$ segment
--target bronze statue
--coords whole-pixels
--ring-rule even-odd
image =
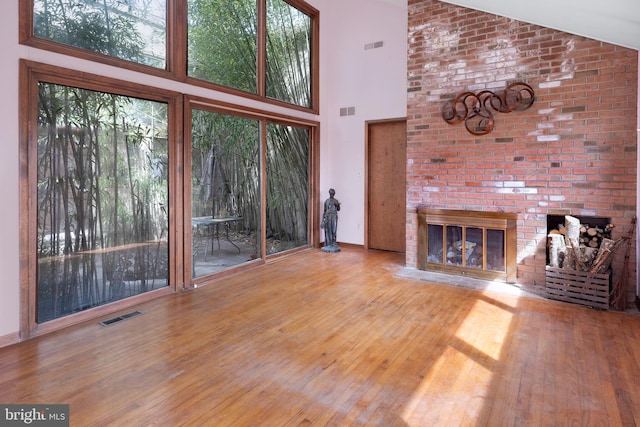
[[[325,236],[325,243],[322,249],[325,252],[339,252],[340,248],[338,247],[336,238],[338,218],[337,212],[340,210],[340,202],[334,198],[335,191],[332,187],[329,191],[330,197],[324,201],[324,211],[321,226],[324,230]]]

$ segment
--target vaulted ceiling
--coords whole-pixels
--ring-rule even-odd
[[[640,50],[640,0],[537,0],[533,1],[515,0],[440,0],[445,2],[515,19],[566,32],[634,49]],[[403,7],[407,7],[407,0],[381,0]]]

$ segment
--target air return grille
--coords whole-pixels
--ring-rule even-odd
[[[143,312],[137,310],[132,312],[128,313],[109,319],[105,320],[99,323],[103,326],[108,326],[121,321],[143,314]]]

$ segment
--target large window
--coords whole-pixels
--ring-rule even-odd
[[[268,261],[276,255],[319,244],[317,205],[317,123],[300,117],[300,112],[318,111],[317,89],[317,11],[300,0],[20,0],[20,43],[54,52],[57,64],[61,54],[94,61],[94,74],[25,60],[21,60],[21,211],[25,219],[21,224],[22,336],[27,337],[127,307],[143,300],[205,283],[226,270]],[[102,63],[153,76],[148,86],[112,78],[114,69]],[[265,110],[213,100],[229,93],[262,103]],[[177,81],[189,86],[189,95],[165,89]],[[288,113],[274,113],[274,105]]]
[[[269,123],[267,129],[266,161],[267,169],[266,227],[267,235],[267,253],[272,254],[309,244],[308,236],[309,220],[308,214],[309,196],[309,130],[305,128]]]
[[[105,0],[101,1],[91,0],[33,0],[33,28],[35,36],[63,44],[138,63],[164,69],[166,65],[166,0]]]
[[[300,0],[47,0],[19,0],[21,4],[21,43],[182,81],[187,81],[192,84],[252,96],[271,103],[285,103],[298,108],[318,110],[317,86],[318,54],[318,11]]]
[[[258,120],[202,110],[194,109],[192,113],[191,166],[191,181],[192,273],[194,279],[222,271],[250,260],[261,258],[261,209],[260,124]]]
[[[267,97],[306,107],[311,107],[311,27],[312,21],[309,16],[282,0],[267,0],[267,23],[266,56],[267,62],[266,85]]]
[[[168,218],[168,111],[167,104],[55,84],[38,83],[37,183],[37,290],[36,294],[38,323],[167,286],[169,281]]]
[[[255,0],[214,1],[209,0],[189,0],[188,65],[188,74],[193,77],[237,89],[253,93],[257,93],[257,47],[258,25],[257,4]]]
[[[311,159],[311,127],[302,125],[275,123],[266,118],[237,116],[228,112],[217,112],[193,108],[191,112],[191,153],[190,157],[191,185],[191,226],[192,274],[194,279],[222,271],[237,265],[310,245],[309,218]]]

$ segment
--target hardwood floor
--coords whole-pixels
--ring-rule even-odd
[[[104,327],[93,321],[0,349],[0,403],[69,403],[72,426],[308,426],[563,426],[567,425],[640,426],[640,317],[616,312],[603,312],[563,303],[467,289],[393,277],[403,266],[403,255],[347,248],[336,255],[315,250],[285,258],[273,264],[235,275],[186,293],[164,297],[137,307],[144,314]]]

